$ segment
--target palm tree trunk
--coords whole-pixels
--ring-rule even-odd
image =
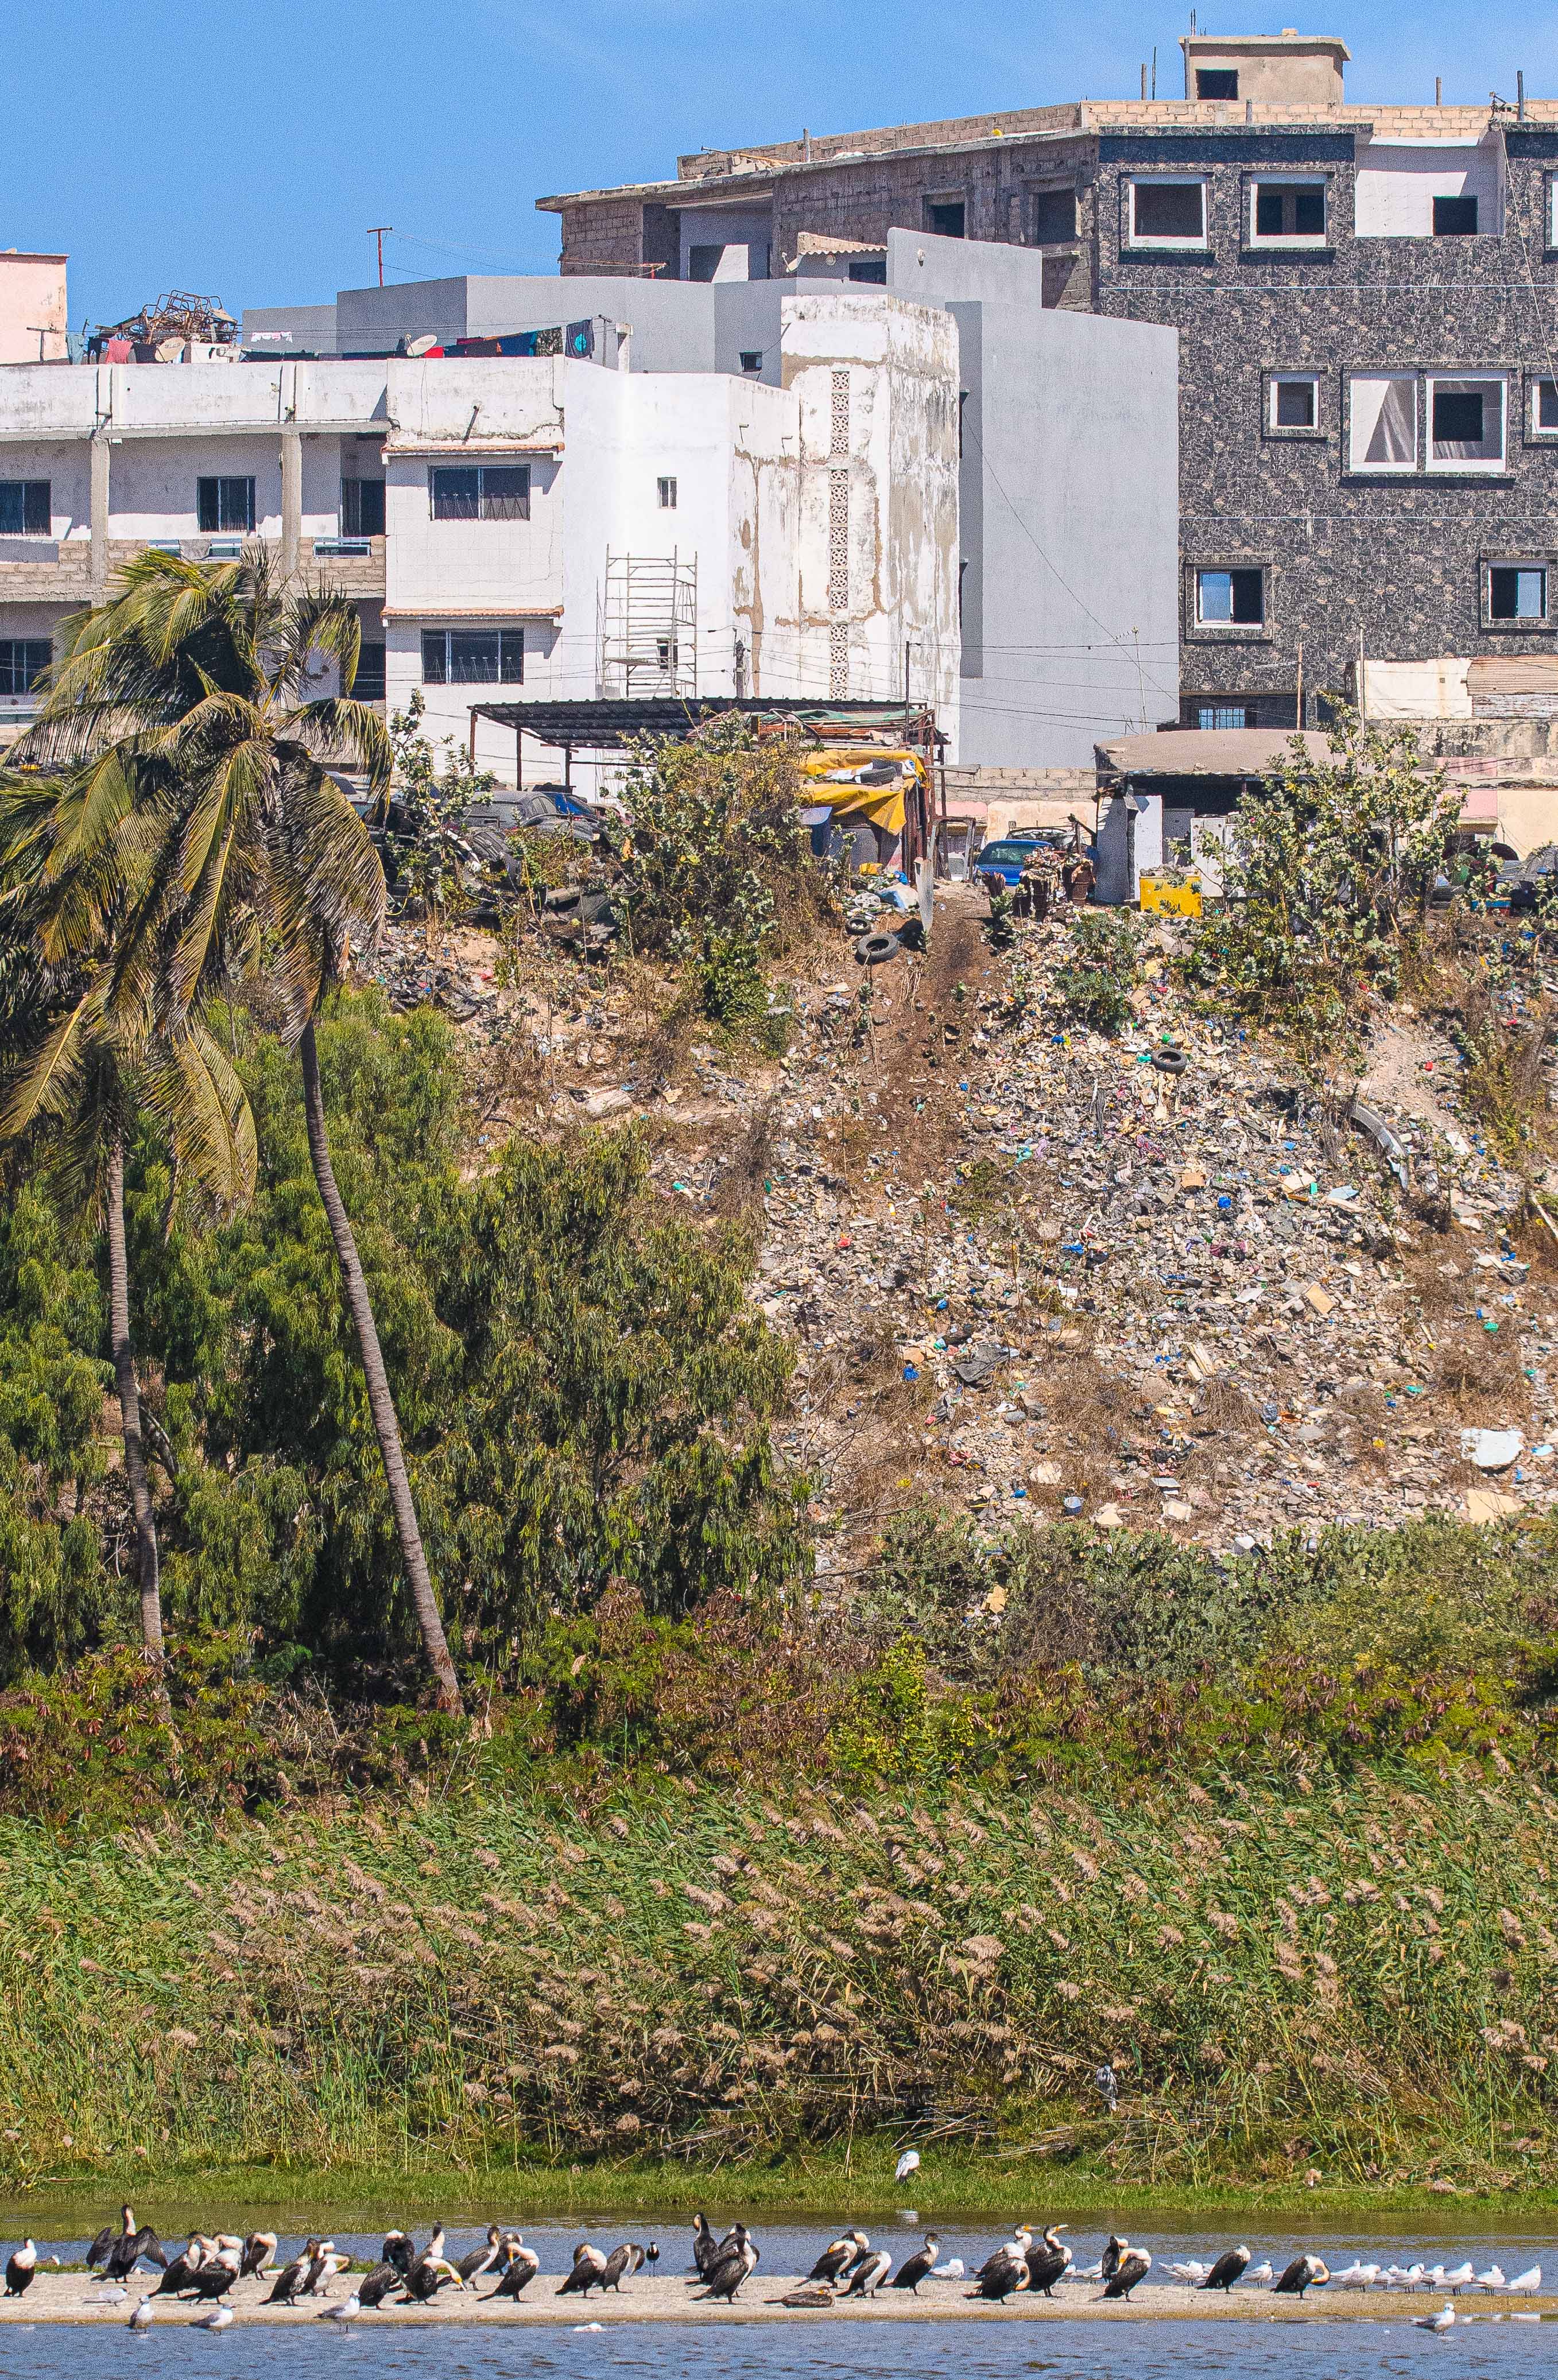
[[[135,1522],[143,1645],[148,1659],[160,1668],[164,1658],[158,1545],[142,1440],[140,1402],[128,1310],[128,1283],[124,1210],[124,1142],[122,1131],[116,1130],[109,1150],[107,1182],[107,1232],[109,1269],[109,1316],[112,1355],[121,1412],[125,1466]]]
[[[436,1602],[412,1499],[396,1411],[367,1289],[350,1223],[335,1177],[326,1131],[313,1024],[310,1018],[300,1041],[307,1130],[313,1168],[333,1238],[356,1332],[403,1560],[408,1578],[426,1656],[437,1684],[439,1707],[454,1713],[462,1708],[458,1683]]]

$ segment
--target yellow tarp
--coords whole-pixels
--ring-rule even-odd
[[[904,831],[907,783],[923,775],[920,756],[906,749],[895,750],[878,747],[835,747],[808,755],[800,761],[801,771],[820,801],[831,804],[836,820],[863,820],[895,837]],[[904,771],[896,784],[887,786],[853,784],[847,781],[856,771],[894,762]]]

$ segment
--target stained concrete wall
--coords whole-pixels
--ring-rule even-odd
[[[888,237],[890,291],[947,307],[958,331],[963,396],[961,487],[963,585],[960,759],[1006,766],[1087,765],[1096,742],[1175,716],[1178,700],[1177,335],[1170,330],[1041,307],[1042,259],[1031,250],[894,231]]]

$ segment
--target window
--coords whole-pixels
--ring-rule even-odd
[[[1213,626],[1261,625],[1265,619],[1263,572],[1258,568],[1198,569],[1195,574],[1197,624]]]
[[[1237,71],[1233,69],[1197,69],[1197,99],[1203,101],[1236,101],[1239,95]]]
[[[30,692],[52,662],[52,648],[49,639],[0,639],[0,698],[23,696]]]
[[[1268,427],[1272,431],[1314,431],[1320,423],[1320,381],[1318,375],[1277,373],[1269,378]]]
[[[1533,382],[1531,395],[1531,432],[1537,436],[1558,435],[1558,381],[1544,379]]]
[[[692,282],[710,283],[714,282],[724,253],[724,243],[709,244],[690,244],[688,252],[688,278]]]
[[[421,637],[422,679],[425,684],[476,685],[523,682],[524,631],[493,629],[490,630],[424,630]]]
[[[763,364],[763,351],[739,351],[739,366],[743,372],[756,374],[761,371]]]
[[[434,468],[430,473],[432,518],[439,520],[517,520],[530,517],[530,477],[529,466],[481,466]]]
[[[1474,236],[1479,230],[1479,200],[1475,195],[1448,196],[1437,195],[1432,200],[1432,234],[1434,237]]]
[[[1356,471],[1410,471],[1418,468],[1417,382],[1415,374],[1364,373],[1352,375],[1348,382],[1350,468]]]
[[[52,528],[51,484],[49,480],[0,480],[0,535],[49,537]]]
[[[352,537],[381,535],[385,534],[385,482],[381,480],[347,479],[342,480],[341,502],[342,535]]]
[[[1430,379],[1429,384],[1430,443],[1429,468],[1438,470],[1499,470],[1504,466],[1504,383],[1502,378]]]
[[[383,641],[365,640],[360,643],[358,667],[353,690],[354,698],[366,702],[381,702],[386,699],[386,647]]]
[[[960,199],[928,200],[924,201],[924,230],[933,235],[962,239],[966,235],[966,201]]]
[[[255,527],[255,482],[253,477],[200,477],[197,492],[198,528],[202,533],[237,532],[251,533]]]
[[[847,278],[851,283],[886,285],[886,264],[884,260],[868,260],[851,261],[847,266]]]
[[[1488,620],[1492,624],[1527,625],[1547,625],[1549,569],[1544,565],[1491,565],[1486,572],[1486,604]]]
[[[1252,185],[1252,237],[1255,243],[1323,243],[1326,236],[1326,188],[1323,181],[1281,182],[1260,181]]]
[[[1206,246],[1205,183],[1198,178],[1156,177],[1129,184],[1128,239],[1131,245],[1189,246]]]
[[[663,477],[657,479],[658,502],[660,509],[676,509],[677,505],[678,488],[676,477]]]
[[[1195,723],[1199,729],[1211,731],[1248,729],[1258,724],[1255,706],[1247,704],[1216,701],[1197,705]]]
[[[1070,241],[1077,237],[1077,208],[1075,188],[1068,188],[1036,191],[1033,201],[1033,240],[1037,244]]]

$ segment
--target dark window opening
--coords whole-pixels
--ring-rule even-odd
[[[1235,101],[1239,96],[1237,70],[1229,69],[1197,69],[1197,99],[1204,101]]]
[[[1548,573],[1545,567],[1511,565],[1491,567],[1489,571],[1489,618],[1493,621],[1521,622],[1525,621],[1546,622]]]
[[[430,474],[432,517],[437,520],[518,520],[530,518],[530,478],[529,466],[508,467],[482,466],[434,468]]]
[[[1259,568],[1223,570],[1205,569],[1197,571],[1197,614],[1200,624],[1218,625],[1261,625],[1264,620],[1263,575]]]
[[[425,684],[477,685],[523,682],[524,636],[522,630],[424,630],[421,637],[422,677]]]
[[[657,493],[659,509],[676,509],[678,501],[678,482],[676,476],[662,476],[657,479]]]
[[[739,361],[740,369],[743,372],[756,374],[761,371],[763,364],[763,351],[739,351]]]
[[[848,263],[847,277],[850,282],[885,286],[887,275],[885,260],[865,260]]]
[[[1538,382],[1535,413],[1535,427],[1541,431],[1558,431],[1558,381],[1543,380]]]
[[[1075,189],[1068,188],[1036,192],[1033,203],[1033,237],[1036,244],[1069,241],[1077,237],[1077,205]]]
[[[692,282],[713,283],[724,253],[724,243],[690,245],[688,253],[688,278]]]
[[[0,696],[22,696],[30,692],[51,664],[52,648],[49,639],[0,639]]]
[[[1277,428],[1312,429],[1317,426],[1318,406],[1318,383],[1312,379],[1278,380],[1274,384],[1273,426]]]
[[[381,702],[386,699],[386,648],[384,642],[364,640],[359,647],[359,662],[353,690],[354,698],[366,702]]]
[[[44,480],[0,480],[0,534],[48,537],[52,527],[51,481]]]
[[[1133,184],[1133,235],[1137,239],[1171,240],[1201,243],[1205,237],[1204,186],[1200,183],[1142,182]]]
[[[371,536],[385,534],[385,482],[382,480],[343,479],[341,494],[341,521],[343,536]]]
[[[1476,391],[1436,391],[1432,402],[1432,438],[1436,445],[1461,443],[1481,445],[1484,439],[1484,402],[1482,393]]]
[[[924,204],[924,230],[933,235],[962,239],[966,235],[966,201],[958,200],[926,200]]]
[[[1322,185],[1266,185],[1257,187],[1255,204],[1255,233],[1259,239],[1311,238],[1325,236],[1325,192]]]
[[[1478,213],[1479,201],[1476,196],[1435,196],[1432,202],[1432,229],[1434,237],[1457,237],[1476,235],[1479,229]]]
[[[201,477],[198,481],[198,527],[201,533],[252,532],[255,527],[255,482],[252,477]]]

